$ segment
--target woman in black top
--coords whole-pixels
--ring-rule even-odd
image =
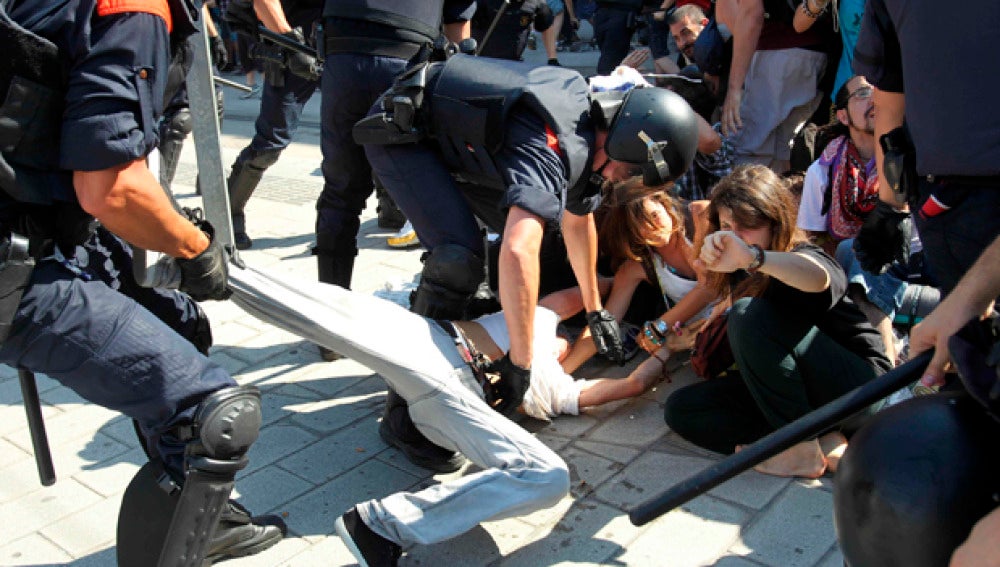
[[[796,207],[783,181],[765,166],[740,166],[716,186],[708,211],[709,230],[700,247],[700,259],[709,274],[709,284],[732,301],[728,324],[729,341],[739,372],[677,390],[666,402],[665,419],[672,429],[693,443],[718,452],[731,453],[892,368],[877,333],[846,295],[846,276],[834,259],[809,242],[795,224]],[[794,446],[757,467],[760,472],[788,476],[818,477],[828,469],[833,470],[847,442],[840,430],[853,430],[876,406],[818,438]]]

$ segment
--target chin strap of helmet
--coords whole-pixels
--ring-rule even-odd
[[[654,141],[645,131],[638,131],[638,137],[646,144],[647,150],[647,162],[643,164],[642,168],[643,172],[644,184],[648,186],[662,185],[668,179],[670,179],[670,168],[666,161],[663,152],[670,143],[666,140],[658,142]]]

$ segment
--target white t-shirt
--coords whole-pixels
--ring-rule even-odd
[[[802,229],[817,232],[828,232],[828,215],[821,212],[824,198],[829,181],[829,167],[822,165],[818,159],[812,163],[805,174],[801,199],[797,219],[797,226]]]
[[[546,308],[539,306],[535,309],[533,351],[530,386],[524,397],[523,408],[527,414],[537,419],[547,420],[561,413],[574,415],[578,414],[578,400],[580,392],[580,384],[570,375],[564,371],[558,361],[558,348],[556,340],[556,328],[559,322],[557,314]],[[474,321],[482,326],[492,339],[503,352],[508,352],[510,348],[510,340],[508,330],[502,312],[482,316]]]

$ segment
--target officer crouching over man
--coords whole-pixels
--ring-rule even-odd
[[[0,67],[0,190],[0,362],[50,376],[89,401],[132,417],[150,461],[140,469],[124,494],[118,521],[118,564],[125,566],[194,565],[256,553],[279,542],[286,529],[278,517],[257,518],[228,499],[236,472],[247,465],[246,453],[257,437],[261,421],[260,391],[238,385],[224,370],[205,356],[212,339],[208,321],[194,300],[226,299],[228,252],[214,239],[211,225],[178,214],[146,165],[146,156],[157,144],[157,121],[165,104],[185,74],[186,43],[200,14],[196,5],[180,0],[152,0],[140,3],[105,0],[17,0],[0,4],[0,32],[6,52]],[[175,257],[182,273],[181,292],[140,288],[132,276],[131,251],[126,242]]]
[[[581,74],[569,69],[455,54],[445,61],[416,65],[405,72],[354,130],[354,139],[363,144],[373,170],[415,227],[428,252],[418,287],[411,298],[411,311],[431,319],[460,319],[484,276],[484,248],[477,217],[503,233],[499,263],[499,292],[511,345],[506,354],[491,362],[488,372],[498,375],[505,408],[518,407],[530,383],[535,308],[539,287],[539,253],[546,224],[560,226],[571,266],[581,289],[590,330],[600,350],[620,359],[622,347],[617,322],[601,305],[596,278],[597,242],[592,212],[599,203],[601,185],[641,174],[648,186],[660,185],[681,176],[692,161],[697,143],[697,122],[693,110],[676,93],[656,88],[591,94]],[[454,537],[484,521],[529,513],[549,505],[568,490],[564,469],[553,454],[544,463],[549,478],[531,494],[498,492],[480,506],[461,505],[480,483],[467,478],[413,494],[401,493],[359,504],[338,519],[336,529],[362,565],[394,565],[402,549],[415,544],[429,544]],[[481,440],[473,427],[454,437],[434,412],[410,413],[408,440],[424,431],[449,448],[471,447]],[[521,475],[518,468],[498,467],[500,456],[472,452],[469,456],[492,478]],[[521,445],[516,467],[533,468],[535,457]],[[401,391],[397,404],[419,403],[426,398]],[[500,442],[490,449],[495,453],[505,449]]]

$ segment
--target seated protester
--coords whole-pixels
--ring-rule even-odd
[[[708,210],[708,234],[701,243],[699,259],[709,274],[709,283],[718,293],[727,295],[734,301],[728,317],[728,338],[740,376],[728,375],[679,389],[666,400],[665,417],[667,424],[682,437],[702,447],[722,453],[733,452],[889,370],[893,364],[886,358],[880,337],[846,294],[846,277],[836,261],[818,247],[809,243],[803,232],[795,227],[791,196],[782,179],[762,165],[739,166],[716,186]],[[828,470],[833,471],[847,442],[845,437],[881,405],[881,401],[817,439],[802,442],[756,467],[761,472],[783,476],[818,477]]]
[[[840,241],[857,236],[864,218],[873,208],[878,198],[878,180],[874,156],[875,150],[873,88],[863,76],[854,76],[837,93],[834,105],[835,117],[816,137],[829,140],[818,159],[812,163],[806,172],[797,220],[798,227],[807,231],[828,254],[832,255]]]
[[[624,181],[613,187],[599,211],[599,238],[601,253],[609,255],[616,269],[610,293],[604,307],[622,321],[639,283],[646,281],[658,287],[669,310],[645,324],[663,330],[678,329],[687,322],[704,318],[715,295],[706,285],[695,269],[696,251],[686,235],[684,216],[665,187],[657,189],[644,186],[638,177]],[[568,372],[573,372],[597,352],[588,329],[584,329],[562,366]],[[652,355],[666,348],[661,344],[653,344],[640,333],[639,345]]]
[[[846,241],[852,243],[864,219],[878,201],[878,181],[874,155],[875,150],[873,88],[863,76],[853,76],[837,92],[834,107],[836,112],[834,120],[817,134],[817,139],[829,140],[818,159],[810,165],[806,173],[797,221],[798,227],[807,231],[827,253],[836,257],[847,273],[850,286],[848,292],[882,336],[890,360],[896,361],[897,353],[892,326],[896,312],[902,307],[909,286],[904,275],[912,271],[906,265],[880,275],[864,272]],[[934,305],[938,297],[936,290],[920,286],[908,291],[914,308],[922,296],[924,303]],[[930,309],[920,309],[925,314]]]

